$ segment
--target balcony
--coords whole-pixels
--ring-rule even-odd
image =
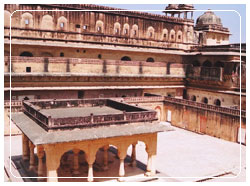
[[[187,77],[192,79],[205,80],[219,81],[223,81],[223,72],[224,72],[223,68],[211,67],[195,67],[189,66],[187,69]]]

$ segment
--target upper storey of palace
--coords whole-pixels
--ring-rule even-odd
[[[78,43],[78,45],[85,43],[91,43],[92,45],[105,44],[109,46],[138,47],[143,47],[169,49],[176,49],[187,50],[194,45],[194,20],[187,17],[187,15],[177,17],[165,15],[161,15],[142,12],[129,11],[125,11],[121,9],[111,8],[103,6],[91,5],[49,5],[45,4],[37,5],[20,5],[5,5],[5,43],[7,43],[10,32],[10,18],[11,20],[11,33],[12,43],[23,41],[27,44],[35,42],[40,42],[49,45],[63,43],[67,42],[67,45]]]

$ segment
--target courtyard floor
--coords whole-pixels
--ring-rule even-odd
[[[158,179],[154,179],[150,181],[160,181],[175,182],[192,181],[209,182],[213,181],[220,182],[242,182],[246,181],[246,146],[205,135],[198,134],[178,128],[174,127],[175,130],[170,132],[163,132],[158,134],[156,166],[157,174]],[[147,161],[147,155],[144,143],[140,142],[136,145],[137,167],[133,168],[128,165],[129,157],[126,162],[125,167],[126,175],[131,177],[126,178],[126,181],[147,181],[147,179],[136,178],[139,177],[143,177]],[[5,135],[4,142],[5,150],[4,154],[5,176],[4,174],[5,181],[28,181],[12,176],[9,170],[11,165],[12,174],[18,175],[25,175],[25,171],[17,165],[11,162],[9,158],[10,154],[10,137]],[[11,151],[12,157],[17,157],[21,158],[22,148],[21,135],[16,136],[12,136],[12,146]],[[110,156],[110,171],[114,170],[118,173],[118,168],[114,169],[111,167],[118,167],[119,163],[114,153],[115,149],[111,147]],[[102,176],[103,172],[94,171],[94,176]],[[128,150],[128,155],[131,155],[131,145]],[[110,172],[106,172],[105,174],[109,175],[118,176],[115,174],[110,174]],[[87,174],[87,172],[83,170],[83,174]],[[241,158],[241,169],[240,166],[240,156]],[[112,181],[112,179],[108,179],[107,181]],[[64,181],[72,181],[70,180],[61,180]]]

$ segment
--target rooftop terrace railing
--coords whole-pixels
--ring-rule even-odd
[[[209,105],[204,103],[201,103],[189,100],[184,99],[180,99],[171,97],[165,97],[164,100],[166,102],[174,103],[175,104],[179,104],[187,106],[189,106],[211,111],[218,112],[225,114],[227,114],[235,116],[240,116],[240,115],[245,118],[246,116],[246,111],[242,110],[232,109],[234,108],[221,107],[213,105]]]
[[[23,103],[24,113],[32,118],[42,127],[46,130],[61,129],[66,129],[78,127],[91,127],[101,125],[122,124],[138,122],[151,122],[157,120],[157,116],[155,111],[151,110],[147,110],[142,108],[130,105],[112,100],[106,99],[79,99],[75,100],[51,100],[29,101],[24,101]],[[101,107],[103,106],[111,107],[118,110],[123,111],[122,114],[111,114],[113,113],[105,114],[101,114],[95,115],[95,113],[91,113],[91,114],[87,116],[65,117],[59,117],[61,116],[54,117],[48,114],[42,114],[39,109],[71,108],[74,107]]]

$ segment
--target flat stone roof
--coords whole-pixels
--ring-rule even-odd
[[[119,110],[110,107],[104,106],[100,107],[96,106],[98,107],[79,107],[63,108],[45,109],[41,109],[39,112],[46,115],[50,115],[53,118],[58,118],[77,117],[81,117],[90,116],[91,112],[92,113],[95,115],[99,115],[114,114],[123,114],[123,112]]]
[[[33,120],[23,113],[16,113],[11,115],[11,119],[22,132],[31,140],[34,145],[60,143],[78,141],[93,140],[97,139],[114,137],[125,136],[129,136],[139,134],[153,133],[167,131],[171,131],[173,130],[171,126],[164,125],[157,122],[134,123],[118,125],[100,126],[99,127],[87,128],[69,130],[48,132],[41,127]]]

